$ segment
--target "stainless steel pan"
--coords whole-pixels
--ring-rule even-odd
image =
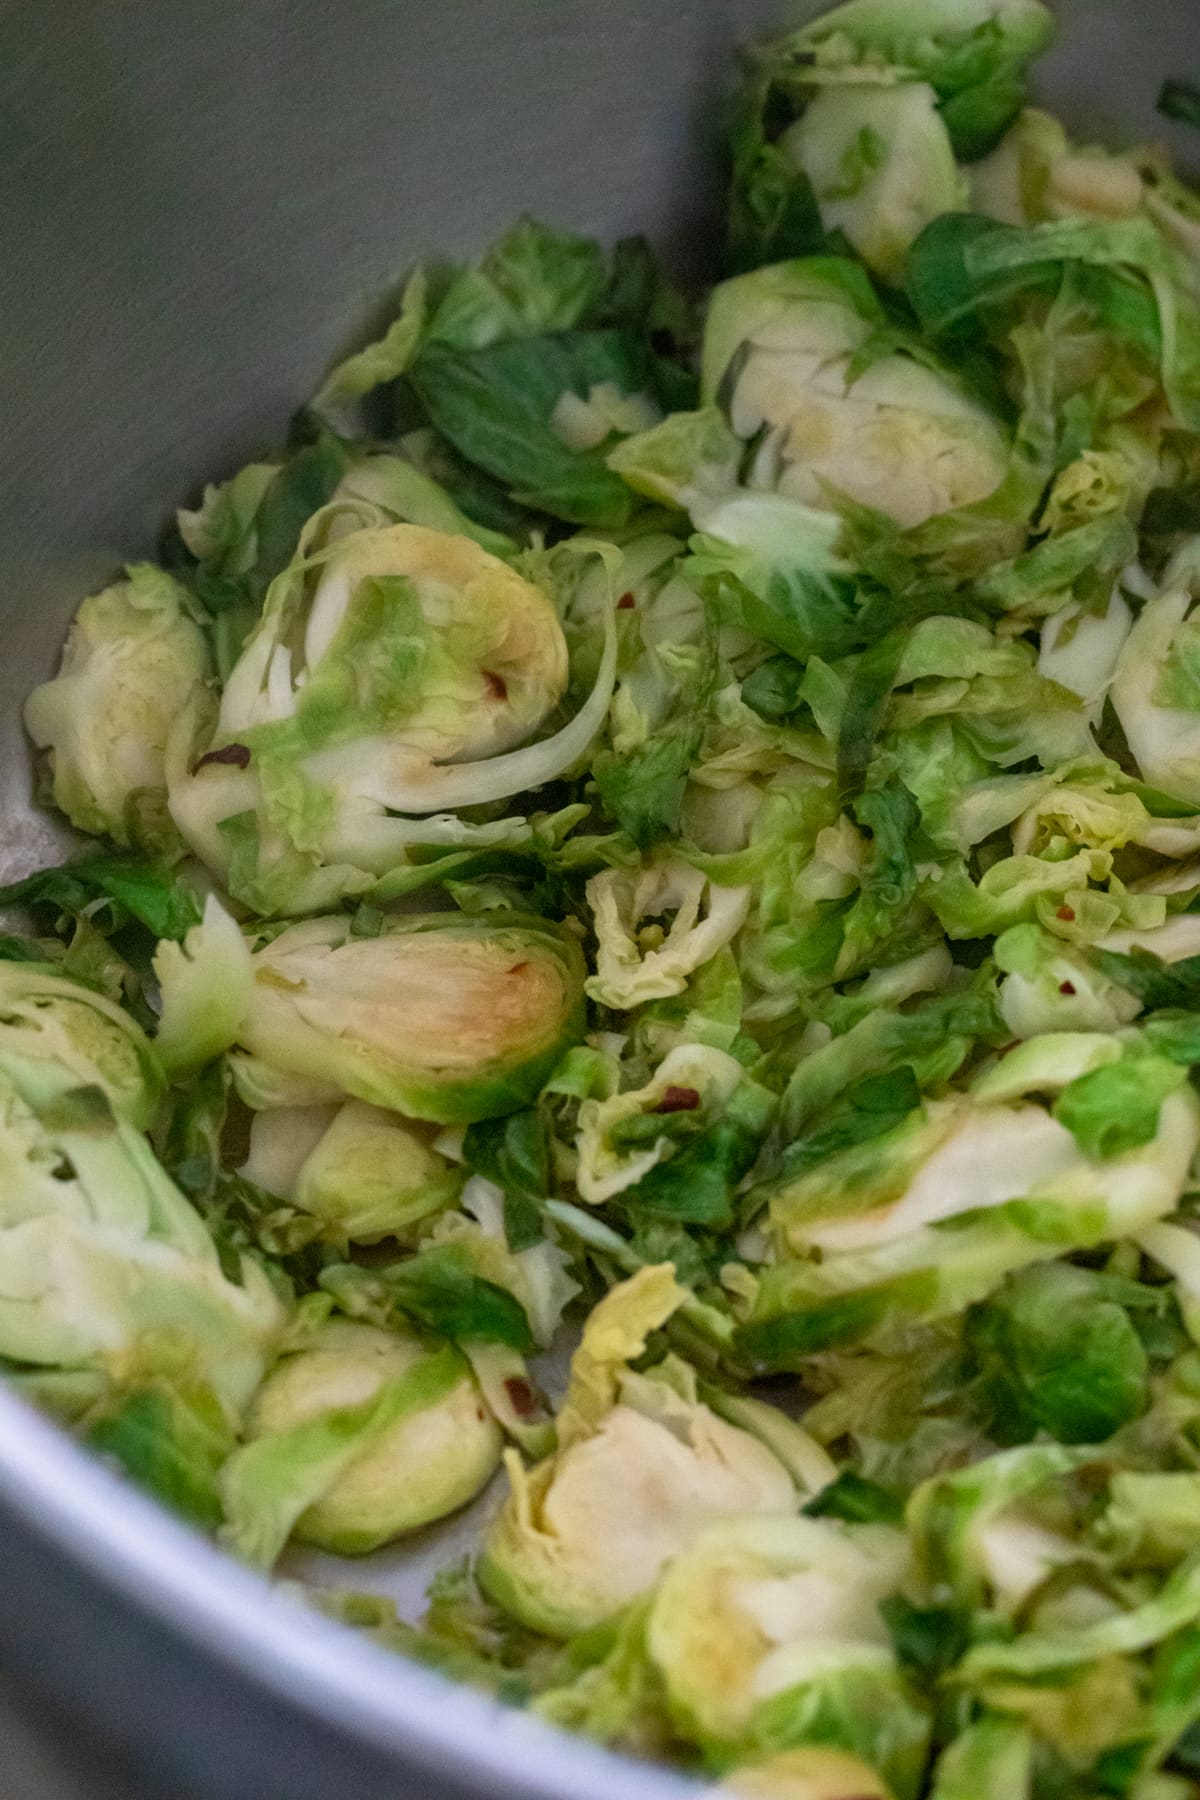
[[[714,242],[712,115],[732,44],[778,12],[768,0],[197,0],[0,0],[0,869],[19,874],[56,849],[56,831],[29,808],[29,769],[17,718],[22,694],[49,670],[72,606],[119,561],[145,553],[173,503],[271,444],[332,355],[374,317],[392,282],[419,253],[476,251],[521,210],[604,236],[647,230],[683,272],[703,272]],[[469,1795],[646,1800],[685,1791],[679,1782],[545,1731],[292,1607],[112,1478],[16,1401],[0,1392],[0,1659],[136,1753],[154,1791],[240,1799],[464,1800]],[[1200,8],[1194,0],[1077,0],[1042,89],[1072,124],[1122,136],[1156,134],[1153,100],[1164,75],[1200,75]],[[447,1544],[441,1539],[383,1569],[392,1588],[408,1593]]]

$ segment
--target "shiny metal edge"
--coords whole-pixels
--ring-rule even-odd
[[[239,1564],[114,1474],[23,1401],[0,1388],[0,1474],[6,1501],[22,1515],[30,1530],[51,1539],[64,1558],[103,1581],[137,1593],[139,1607],[228,1667],[337,1728],[402,1758],[405,1770],[424,1769],[521,1800],[675,1800],[687,1800],[699,1791],[691,1781],[588,1743],[376,1646]]]

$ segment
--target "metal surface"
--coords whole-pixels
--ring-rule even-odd
[[[0,866],[17,873],[44,859],[57,833],[28,807],[29,771],[17,721],[20,697],[49,667],[73,604],[120,560],[145,554],[170,506],[279,438],[289,413],[417,254],[477,250],[521,210],[605,236],[646,229],[682,270],[703,270],[713,237],[711,121],[731,42],[779,10],[764,0],[282,0],[0,0],[0,618]],[[464,1800],[468,1794],[596,1800],[648,1800],[684,1791],[678,1783],[564,1739],[391,1658],[286,1602],[115,1481],[9,1396],[0,1397],[0,1661],[37,1683],[66,1717],[103,1726],[159,1796],[268,1800]],[[1200,73],[1200,22],[1192,0],[1078,0],[1076,27],[1045,67],[1043,90],[1072,123],[1123,136],[1164,134],[1152,106],[1162,76]],[[404,1593],[463,1528],[452,1524],[412,1555],[392,1552],[362,1573]]]

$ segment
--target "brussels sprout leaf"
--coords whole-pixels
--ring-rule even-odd
[[[549,1145],[545,1125],[536,1109],[528,1108],[505,1117],[475,1122],[467,1128],[463,1150],[469,1166],[503,1189],[505,1234],[510,1249],[516,1253],[541,1241],[544,1236],[541,1208],[550,1191]]]
[[[0,889],[0,906],[23,905],[37,910],[48,909],[75,919],[84,914],[94,923],[101,912],[106,912],[108,929],[116,929],[131,916],[160,938],[180,939],[201,919],[201,908],[194,890],[182,877],[164,866],[136,856],[117,854],[87,856],[31,875]]]

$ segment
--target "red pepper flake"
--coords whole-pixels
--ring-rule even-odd
[[[1057,908],[1056,917],[1065,922],[1074,922],[1076,917],[1076,911],[1070,906],[1065,904]]]
[[[635,605],[635,597],[632,591],[626,591],[619,598],[616,603],[617,610],[627,610],[632,609]]]
[[[511,966],[508,972],[511,975],[519,975],[525,972],[528,968],[528,962],[523,961]]]
[[[244,769],[249,766],[251,759],[251,752],[248,746],[238,743],[231,743],[206,753],[194,765],[193,774],[208,765],[229,765]]]
[[[539,1409],[538,1398],[531,1384],[521,1377],[509,1377],[504,1380],[503,1387],[514,1412],[518,1417],[526,1419],[535,1415]]]
[[[1068,980],[1064,980],[1059,985],[1059,993],[1068,996],[1074,996],[1077,991],[1074,984]]]
[[[490,696],[494,699],[503,702],[508,698],[508,687],[505,678],[501,675],[493,671],[483,670],[482,674]]]
[[[657,1115],[696,1110],[700,1105],[700,1093],[693,1088],[673,1085],[667,1087],[660,1101],[653,1110]]]

